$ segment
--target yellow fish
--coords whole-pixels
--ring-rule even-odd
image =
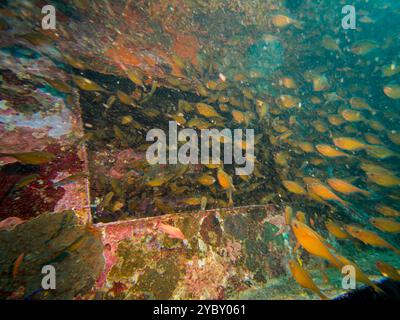
[[[377,42],[368,40],[361,40],[363,41],[359,41],[352,46],[351,50],[354,54],[359,55],[365,55],[371,52],[379,47],[379,45]]]
[[[400,216],[400,212],[399,211],[392,208],[384,205],[378,204],[375,208],[379,213],[385,216],[392,217],[398,217]]]
[[[334,138],[333,141],[336,147],[338,147],[344,150],[351,151],[355,151],[363,149],[364,149],[368,146],[366,144],[354,138],[346,137],[342,137],[338,138]]]
[[[329,233],[333,235],[335,237],[339,239],[346,239],[350,238],[350,236],[342,227],[338,225],[334,222],[332,220],[328,219],[325,223],[325,225]]]
[[[72,78],[76,85],[81,89],[87,91],[96,91],[109,92],[103,88],[102,87],[91,80],[88,79],[81,76],[76,75],[72,75]]]
[[[212,176],[208,174],[202,174],[197,180],[201,185],[205,186],[209,186],[215,183],[216,179]]]
[[[336,195],[335,193],[326,186],[321,183],[314,183],[309,185],[308,186],[308,190],[309,190],[314,194],[325,200],[337,201],[338,202],[342,204],[347,206],[347,203]]]
[[[306,194],[306,190],[299,184],[293,181],[285,180],[282,182],[284,186],[289,192],[300,195],[304,195]]]
[[[398,84],[389,84],[385,86],[383,90],[386,96],[387,96],[392,99],[396,100],[400,99],[400,85]]]
[[[199,102],[201,103],[197,103],[196,106],[197,111],[199,114],[208,118],[218,117],[222,117],[221,116],[212,106]]]
[[[369,196],[370,194],[369,192],[361,189],[342,179],[331,178],[327,180],[327,182],[332,189],[341,193],[346,194],[357,193],[361,193],[366,196]]]
[[[317,294],[320,298],[324,300],[328,300],[329,298],[322,293],[311,278],[310,274],[304,269],[295,261],[290,259],[289,264],[290,269],[293,277],[301,286],[312,291]]]
[[[365,244],[367,244],[373,246],[387,248],[394,251],[396,254],[400,255],[400,250],[395,247],[375,233],[371,231],[363,229],[353,225],[349,225],[345,227],[346,231],[353,237],[359,240]]]
[[[329,145],[325,144],[319,144],[317,145],[316,146],[316,150],[317,149],[319,153],[326,157],[330,158],[343,157],[349,157],[351,156],[341,151],[337,150],[333,147]]]
[[[277,14],[272,17],[272,24],[276,27],[280,28],[284,28],[290,25],[294,25],[297,28],[301,29],[302,27],[302,23],[285,15],[281,14]]]
[[[324,259],[328,261],[333,265],[339,269],[342,265],[342,264],[331,252],[326,244],[324,239],[316,232],[311,228],[295,219],[293,219],[291,224],[293,232],[297,240],[302,247],[308,252],[313,255]]]
[[[381,218],[375,217],[369,219],[370,223],[376,227],[378,229],[384,232],[393,233],[399,233],[400,231],[400,223],[393,219],[387,218]]]
[[[400,281],[400,274],[398,270],[392,266],[388,264],[381,261],[377,261],[376,264],[377,267],[383,276],[387,277],[395,281]]]
[[[299,106],[300,102],[300,99],[296,97],[289,95],[281,95],[276,99],[276,103],[282,108],[290,109],[295,107]]]
[[[41,151],[30,151],[32,152],[10,153],[0,153],[0,157],[11,157],[19,161],[24,164],[38,165],[47,163],[53,161],[56,157],[55,155],[49,152]]]
[[[350,109],[346,109],[341,112],[342,117],[347,121],[352,122],[357,122],[364,121],[364,118],[361,112],[354,110]]]
[[[217,178],[220,185],[223,189],[228,190],[234,190],[233,182],[232,181],[232,177],[225,172],[222,167],[219,167],[217,173]]]

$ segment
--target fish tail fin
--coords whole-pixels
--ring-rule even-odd
[[[393,246],[391,246],[391,249],[398,255],[400,255],[400,249],[397,248]]]
[[[293,24],[295,27],[296,28],[300,30],[303,30],[304,28],[304,23],[300,21],[296,20],[294,20]]]
[[[360,190],[361,194],[362,194],[367,197],[370,197],[371,196],[371,192],[364,190]]]

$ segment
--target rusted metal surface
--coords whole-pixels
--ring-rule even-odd
[[[83,131],[77,90],[72,94],[72,99],[68,102],[57,95],[46,91],[44,87],[36,87],[27,80],[31,77],[29,72],[18,70],[18,64],[9,63],[9,70],[3,73],[3,79],[10,89],[1,91],[2,108],[0,110],[0,153],[13,153],[35,151],[45,151],[53,153],[56,157],[54,161],[41,165],[21,165],[14,159],[10,157],[2,157],[1,161],[3,165],[0,172],[1,181],[0,194],[0,220],[14,215],[26,220],[45,212],[58,212],[69,209],[75,210],[82,221],[87,221],[90,215],[87,180],[84,178],[58,186],[59,181],[73,174],[87,171],[87,158],[85,149],[83,144],[78,143],[83,135]],[[31,174],[38,174],[37,179],[17,192],[10,193],[10,190],[19,180]],[[40,68],[32,61],[26,68]]]
[[[285,243],[286,232],[280,233],[279,229],[284,228],[279,219],[272,219],[282,214],[273,206],[252,206],[239,208],[202,211],[190,214],[178,214],[96,225],[101,230],[104,250],[105,267],[92,293],[84,298],[93,297],[107,299],[218,299],[229,298],[241,291],[262,285],[270,280],[286,274],[286,258],[289,250]],[[172,238],[156,227],[159,222],[179,228],[185,236],[184,240]]]

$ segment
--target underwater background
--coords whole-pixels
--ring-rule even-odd
[[[201,0],[148,1],[114,0],[29,1],[13,0],[0,3],[0,280],[0,299],[331,299],[349,291],[353,274],[357,287],[369,286],[370,298],[398,298],[400,239],[400,114],[400,3],[396,1],[322,1],[300,0],[287,1]],[[249,149],[254,152],[254,168],[250,175],[236,175],[238,165],[221,163],[150,164],[145,153],[153,144],[145,138],[150,129],[169,130],[171,120],[181,129],[192,129],[200,136],[203,129],[254,129],[254,143],[219,138],[217,144],[232,143],[249,160]],[[57,289],[43,289],[41,269],[50,264],[57,270]]]

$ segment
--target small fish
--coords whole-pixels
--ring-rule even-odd
[[[134,99],[130,96],[124,92],[120,90],[117,90],[116,94],[119,100],[124,104],[132,106],[136,106]]]
[[[12,276],[14,280],[15,280],[18,274],[19,269],[21,264],[23,261],[25,254],[26,253],[21,253],[17,258],[14,263],[12,272]]]
[[[312,291],[318,295],[321,299],[325,300],[329,300],[329,298],[321,292],[312,279],[310,275],[305,269],[301,267],[299,263],[293,260],[290,260],[289,263],[290,270],[293,277],[301,286]]]
[[[111,201],[114,196],[114,192],[110,191],[112,192],[107,193],[103,198],[98,207],[104,209],[108,207]]]
[[[375,233],[371,231],[363,229],[359,227],[352,225],[347,225],[349,226],[345,226],[346,231],[353,237],[359,240],[365,244],[367,244],[373,246],[386,248],[392,250],[397,254],[400,255],[400,250],[395,247]]]
[[[365,120],[361,112],[356,110],[350,109],[346,109],[342,110],[341,114],[344,119],[349,122],[360,122]]]
[[[60,187],[74,182],[82,178],[87,178],[88,176],[88,174],[84,172],[80,172],[80,173],[73,174],[69,176],[54,183],[55,188],[56,187]]]
[[[196,104],[196,109],[199,114],[205,117],[210,118],[219,117],[220,119],[221,115],[211,106],[201,102]]]
[[[284,76],[286,77],[282,77],[279,81],[279,83],[285,87],[285,88],[290,89],[297,89],[298,87],[298,86],[293,78],[289,76]]]
[[[146,181],[146,185],[152,187],[159,187],[163,185],[170,180],[171,177],[167,176],[161,176],[148,181],[147,183]]]
[[[395,281],[400,281],[400,274],[398,270],[389,264],[382,261],[377,261],[376,264],[377,268],[378,268],[382,275]]]
[[[307,193],[305,189],[298,183],[293,181],[286,180],[282,181],[282,182],[284,186],[289,192],[300,195],[304,195]]]
[[[389,84],[385,86],[383,90],[386,96],[387,96],[392,99],[397,100],[399,100],[400,98],[400,85],[398,84]]]
[[[226,190],[234,190],[233,182],[232,181],[232,177],[224,171],[222,167],[219,167],[217,173],[217,179],[221,187]]]
[[[311,254],[319,257],[324,259],[328,261],[337,268],[341,268],[342,264],[329,249],[324,240],[319,234],[305,224],[293,219],[291,224],[293,232],[298,242],[305,250]]]
[[[366,148],[367,146],[366,144],[354,138],[346,137],[342,137],[338,138],[334,138],[333,141],[336,147],[338,147],[341,149],[349,151],[356,151],[361,150]]]
[[[337,52],[342,53],[338,43],[338,40],[328,35],[324,35],[322,39],[322,45],[326,50],[333,51]]]
[[[41,151],[30,151],[32,152],[10,153],[0,153],[0,157],[11,157],[19,161],[24,164],[38,165],[47,163],[52,161],[56,158],[55,155],[49,152]]]
[[[202,174],[197,180],[201,185],[205,186],[209,186],[215,183],[216,179],[212,176],[208,174]]]
[[[199,118],[193,118],[187,122],[187,126],[190,127],[194,127],[198,129],[207,129],[211,127],[212,125],[212,124],[203,119]]]
[[[287,225],[291,225],[293,213],[293,210],[290,206],[286,206],[284,211],[285,223]]]
[[[368,155],[374,158],[379,159],[385,159],[393,157],[395,157],[399,158],[400,156],[399,154],[383,146],[375,145],[370,145],[366,147],[366,151]]]
[[[361,193],[366,196],[370,196],[370,192],[361,189],[342,179],[331,178],[327,180],[328,185],[334,190],[347,195],[347,194],[356,193]]]
[[[385,205],[379,204],[375,206],[376,211],[385,216],[392,217],[400,217],[400,211],[394,209]]]
[[[315,147],[320,154],[324,156],[329,158],[346,157],[351,157],[348,154],[343,152],[336,149],[332,146],[325,144],[319,144],[315,146]]]
[[[76,75],[72,75],[72,78],[75,84],[81,89],[87,91],[97,91],[106,92],[107,94],[108,91],[103,88],[99,85],[93,81],[81,76]]]
[[[340,226],[331,220],[329,218],[325,223],[326,229],[327,227],[328,232],[338,239],[349,239],[350,237],[350,235]]]
[[[182,240],[185,240],[185,237],[181,230],[179,228],[166,224],[162,223],[159,219],[155,227],[156,229],[161,231],[167,234],[170,238]]]
[[[13,186],[10,193],[12,193],[25,187],[37,180],[39,176],[39,174],[33,174],[22,178]]]
[[[333,125],[338,126],[340,126],[345,122],[342,117],[341,117],[337,115],[332,115],[328,116],[328,122]]]
[[[324,91],[329,89],[330,85],[326,76],[324,75],[315,75],[312,80],[313,84],[313,89],[315,92],[319,92]]]
[[[272,17],[272,21],[271,19],[273,25],[278,28],[285,28],[291,25],[294,25],[296,28],[301,29],[303,28],[302,24],[300,21],[293,19],[286,15],[282,14],[277,14]]]
[[[369,219],[369,222],[378,229],[384,232],[393,233],[399,233],[400,231],[400,223],[393,219],[387,218],[375,217]]]
[[[350,104],[353,109],[365,110],[369,110],[370,112],[374,112],[374,110],[372,108],[364,98],[358,97],[352,97],[349,101]]]
[[[385,77],[390,77],[399,73],[400,73],[400,65],[395,63],[391,63],[391,64],[386,65],[382,67],[382,76]]]
[[[298,146],[303,152],[307,153],[311,153],[315,152],[315,148],[314,147],[311,143],[307,142],[300,142],[299,141]]]
[[[351,49],[352,52],[357,55],[365,55],[371,52],[379,47],[379,45],[377,42],[369,40],[361,40],[363,41],[359,41],[352,46]]]
[[[24,222],[25,221],[17,217],[9,217],[0,221],[0,231],[3,230],[11,230],[17,226],[18,225]]]
[[[326,200],[336,201],[346,206],[348,205],[345,201],[338,197],[330,188],[325,185],[321,183],[314,183],[307,186],[310,191],[318,196],[323,199]]]
[[[60,92],[68,94],[71,94],[73,91],[72,87],[69,86],[65,81],[61,81],[57,79],[50,79],[46,78],[45,80],[50,86],[54,88]]]
[[[300,105],[300,99],[296,97],[289,95],[280,95],[276,100],[277,105],[285,109],[291,109]]]
[[[245,114],[242,112],[238,110],[233,110],[232,112],[232,116],[236,123],[241,124],[247,123],[247,119]]]
[[[124,68],[126,69],[125,72],[129,79],[136,85],[140,87],[145,88],[145,87],[142,80],[142,75],[139,71],[132,69],[128,69]]]

